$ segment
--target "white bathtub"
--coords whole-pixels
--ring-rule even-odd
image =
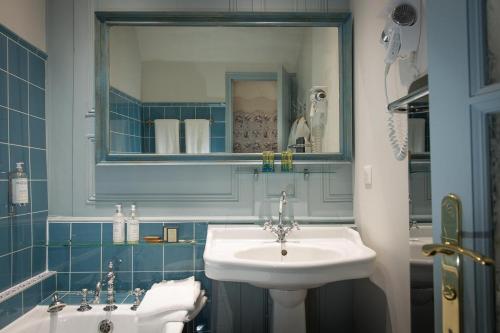
[[[92,310],[85,312],[77,312],[77,305],[68,305],[61,311],[57,313],[47,313],[47,306],[37,306],[33,309],[10,324],[0,331],[2,333],[99,333],[98,325],[102,320],[109,319],[113,324],[113,332],[118,333],[181,333],[184,325],[182,321],[186,316],[186,311],[179,311],[166,315],[159,319],[157,318],[145,324],[139,324],[135,316],[135,312],[130,310],[130,305],[123,304],[116,310],[112,312],[105,312],[102,305],[93,305]]]

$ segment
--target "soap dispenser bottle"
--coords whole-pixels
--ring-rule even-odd
[[[116,244],[124,243],[125,241],[125,218],[122,212],[122,206],[121,204],[117,204],[115,213],[113,217],[113,243],[118,243]]]
[[[127,242],[130,243],[138,243],[139,241],[139,223],[137,211],[136,206],[135,204],[132,204],[129,216],[127,220]]]
[[[14,205],[25,205],[29,203],[28,179],[26,174],[24,171],[24,162],[16,162],[16,171],[11,174],[11,203]]]

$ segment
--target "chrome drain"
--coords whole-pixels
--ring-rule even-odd
[[[100,333],[112,333],[113,331],[113,323],[109,320],[102,320],[98,325],[98,329]]]

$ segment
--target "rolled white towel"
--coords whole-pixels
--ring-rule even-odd
[[[151,289],[147,291],[140,305],[137,310],[137,315],[138,319],[172,311],[180,311],[182,310],[191,311],[195,309],[195,304],[200,294],[201,288],[200,283],[194,280],[194,276],[187,279],[175,281],[166,281],[154,284]]]

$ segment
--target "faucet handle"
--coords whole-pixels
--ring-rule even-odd
[[[130,293],[136,297],[138,297],[142,296],[142,294],[146,291],[143,289],[139,288],[135,288],[133,292]]]
[[[267,218],[266,219],[263,225],[263,230],[267,230],[272,228],[272,220]]]
[[[292,229],[300,230],[300,226],[298,222],[294,221],[292,223]]]
[[[130,293],[135,296],[135,300],[134,303],[130,309],[133,311],[136,311],[139,306],[141,302],[140,296],[146,291],[140,288],[135,288],[133,292]]]
[[[82,296],[82,298],[80,306],[77,310],[77,311],[82,312],[88,311],[92,309],[92,308],[89,304],[87,298],[88,294],[92,294],[92,292],[85,288],[83,289],[82,289],[80,293]]]

